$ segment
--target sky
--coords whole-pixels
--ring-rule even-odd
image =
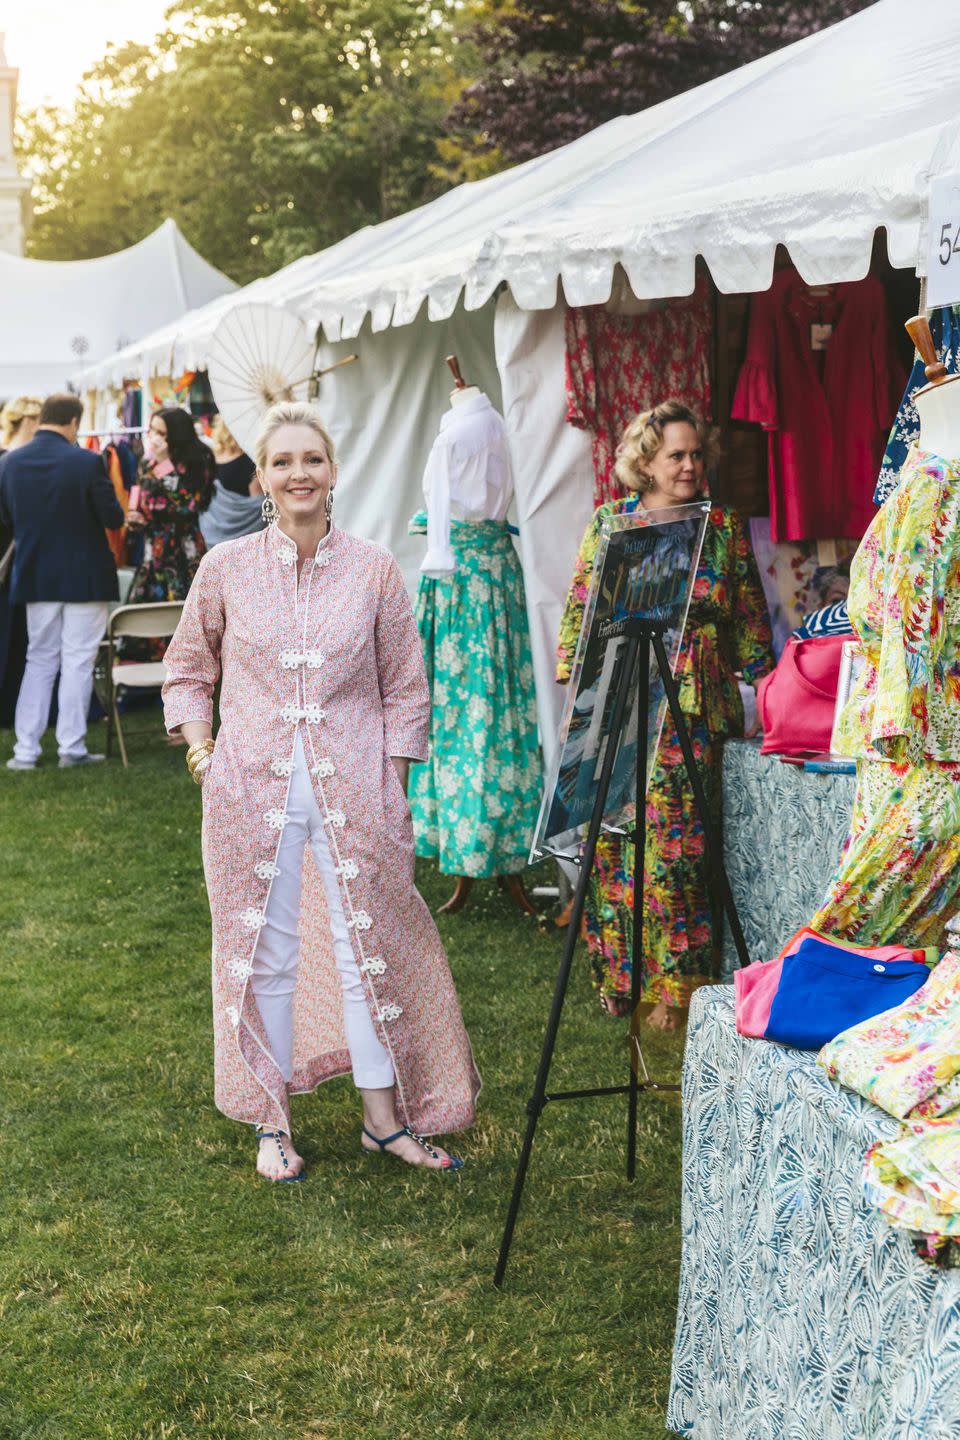
[[[0,0],[0,31],[6,35],[5,45],[8,64],[20,70],[19,105],[25,109],[42,102],[69,105],[86,70],[105,53],[109,44],[128,41],[147,42],[163,27],[164,14],[171,0]]]

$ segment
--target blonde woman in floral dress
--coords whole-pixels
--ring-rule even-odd
[[[747,533],[735,510],[713,505],[709,518],[676,678],[694,750],[713,815],[720,822],[722,741],[743,733],[744,712],[737,676],[753,687],[775,665],[766,603]],[[693,989],[715,978],[719,921],[709,897],[703,833],[673,724],[667,716],[647,792],[642,1001],[651,1007],[647,1022],[656,1028],[675,1029],[682,1025]],[[617,475],[629,495],[598,507],[583,539],[561,624],[557,679],[569,680],[603,523],[610,516],[692,503],[702,496],[711,437],[695,412],[672,399],[639,416],[628,426],[618,451]],[[605,1007],[612,1014],[626,1014],[630,999],[634,854],[633,844],[605,834],[599,843],[585,914],[585,932],[595,978]]]
[[[448,1172],[462,1163],[423,1136],[459,1131],[472,1124],[479,1082],[445,954],[430,913],[414,886],[413,832],[404,790],[409,762],[425,757],[430,705],[416,625],[399,569],[385,548],[342,532],[331,520],[336,472],[333,445],[315,409],[287,402],[268,411],[255,452],[266,512],[274,518],[263,532],[218,544],[202,560],[166,658],[166,726],[187,738],[190,771],[202,785],[204,870],[212,917],[216,1104],[226,1115],[258,1127],[258,1172],[271,1181],[297,1180],[305,1166],[292,1141],[290,1095],[308,1093],[328,1078],[351,1072],[362,1102],[361,1150]],[[213,693],[220,679],[220,729],[213,741]]]

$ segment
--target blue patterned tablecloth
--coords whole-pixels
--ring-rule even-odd
[[[856,777],[812,774],[760,753],[758,741],[728,741],[723,758],[723,826],[725,862],[751,960],[773,959],[793,933],[808,921],[818,907],[837,864],[849,827]],[[725,926],[722,975],[728,978],[737,962],[736,952]]]
[[[933,1271],[916,1257],[906,1236],[891,1229],[861,1198],[859,1178],[864,1152],[876,1137],[896,1132],[896,1122],[852,1093],[841,1090],[816,1067],[814,1056],[736,1035],[731,986],[699,990],[691,1007],[683,1080],[684,1118],[681,1275],[668,1424],[677,1433],[703,1440],[956,1440],[960,1433],[960,1271]]]

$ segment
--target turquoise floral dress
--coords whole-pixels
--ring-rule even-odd
[[[760,579],[746,530],[735,511],[714,505],[710,513],[677,673],[679,696],[716,826],[720,825],[722,740],[743,733],[743,711],[736,673],[754,686],[774,665],[770,624]],[[720,917],[714,914],[707,887],[704,836],[673,724],[668,715],[647,789],[642,1001],[686,1008],[693,989],[715,977]],[[598,848],[587,900],[584,928],[596,983],[604,996],[629,995],[631,986],[634,845],[615,836],[603,835]],[[637,509],[638,495],[599,506],[584,536],[561,624],[557,679],[569,680],[604,519]]]
[[[411,765],[409,795],[418,857],[437,859],[442,874],[485,877],[522,871],[527,863],[541,797],[542,782],[533,669],[522,572],[507,526],[495,520],[451,523],[450,541],[458,566],[453,573],[438,579],[421,577],[415,609],[432,697],[430,756],[426,763]],[[425,517],[417,516],[410,529],[425,532]]]

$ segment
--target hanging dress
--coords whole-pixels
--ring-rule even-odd
[[[442,874],[484,877],[520,872],[527,864],[542,791],[533,668],[522,570],[505,520],[513,492],[504,423],[485,395],[477,393],[445,413],[425,471],[427,552],[421,568],[416,613],[432,700],[429,758],[411,768],[409,789],[418,856],[438,860]],[[415,533],[425,528],[422,514],[411,523]]]
[[[873,516],[873,496],[879,464],[902,389],[902,372],[893,350],[883,286],[876,277],[815,289],[807,286],[793,268],[776,271],[770,289],[752,298],[746,357],[739,376],[731,411],[732,419],[759,423],[768,434],[771,539],[775,542],[862,537]]]
[[[622,497],[622,487],[615,474],[616,451],[626,426],[639,414],[666,397],[679,399],[705,418],[711,414],[710,368],[711,306],[708,284],[701,278],[692,295],[647,308],[641,314],[613,313],[603,306],[569,307],[565,314],[567,423],[593,433],[594,504]]]
[[[715,824],[720,825],[722,741],[743,732],[743,708],[735,671],[753,685],[774,666],[770,627],[761,583],[745,528],[734,510],[714,506],[710,513],[676,676],[681,704]],[[715,977],[720,917],[714,914],[709,895],[703,830],[672,721],[667,714],[647,790],[642,1001],[685,1008],[694,989]],[[631,986],[634,845],[613,835],[601,835],[587,898],[585,932],[595,980],[603,996],[629,995]],[[557,678],[564,683],[570,676],[603,522],[609,516],[633,512],[641,502],[637,495],[599,506],[584,536],[561,624]]]
[[[854,754],[887,757],[858,760],[858,782],[848,842],[823,904],[810,922],[815,930],[872,945],[894,940],[911,946],[938,945],[944,924],[960,905],[960,463],[912,448],[899,483],[870,526],[851,567],[849,613],[868,662],[840,720]]]

